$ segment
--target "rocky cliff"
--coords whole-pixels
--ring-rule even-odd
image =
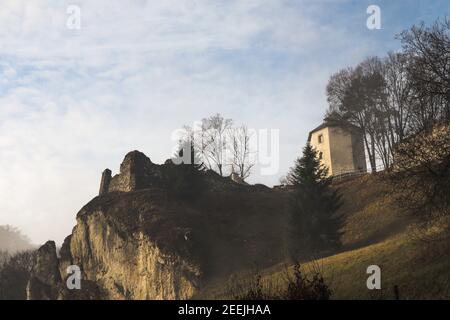
[[[282,260],[284,241],[281,236],[285,224],[282,203],[283,194],[262,186],[239,185],[228,178],[222,178],[211,172],[204,172],[205,190],[200,197],[193,199],[179,199],[167,194],[165,178],[171,167],[170,163],[155,165],[143,154],[136,151],[126,156],[121,166],[121,173],[106,181],[104,172],[100,195],[92,200],[78,212],[76,225],[71,235],[67,237],[57,258],[55,244],[50,242],[40,248],[27,291],[29,299],[187,299],[193,297],[213,278],[226,276],[241,269],[274,264]],[[65,284],[68,275],[65,271],[69,265],[79,266],[82,274],[82,290],[68,290]]]

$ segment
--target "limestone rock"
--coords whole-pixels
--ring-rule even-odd
[[[36,256],[36,260],[32,269],[30,279],[27,288],[27,298],[34,300],[44,300],[57,299],[61,283],[61,278],[58,266],[59,264],[56,252],[56,246],[54,241],[48,241],[38,249]]]
[[[168,198],[165,190],[166,178],[174,176],[166,173],[176,165],[168,162],[162,165],[153,164],[148,157],[136,150],[127,155],[122,163],[120,174],[112,178],[106,191],[106,183],[101,194],[90,201],[77,213],[77,223],[72,232],[63,242],[58,260],[54,242],[49,242],[40,248],[28,287],[28,299],[189,299],[197,296],[209,281],[218,277],[228,277],[232,272],[253,268],[255,264],[262,267],[279,262],[284,258],[280,249],[284,244],[281,229],[285,227],[284,215],[281,211],[284,194],[273,194],[268,190],[236,183],[211,171],[204,171],[206,190],[198,200]],[[77,265],[81,272],[81,290],[68,290],[66,283],[68,277],[66,270],[69,265]]]

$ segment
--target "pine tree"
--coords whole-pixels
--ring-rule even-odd
[[[202,194],[205,188],[204,173],[205,168],[203,164],[200,160],[200,158],[193,145],[194,144],[189,141],[180,142],[179,149],[170,163],[166,166],[165,173],[166,190],[170,198],[178,198],[188,200],[193,200]]]
[[[340,195],[331,186],[331,181],[327,176],[328,170],[320,161],[317,155],[317,151],[308,143],[303,150],[303,155],[295,161],[294,167],[290,169],[287,178],[288,182],[293,188],[290,207],[291,211],[293,239],[295,243],[294,247],[301,247],[311,253],[311,251],[319,251],[339,246],[340,240],[342,223],[341,218],[337,213],[341,203]],[[298,251],[296,248],[290,248],[294,251]]]

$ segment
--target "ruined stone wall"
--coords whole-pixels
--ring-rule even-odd
[[[123,192],[127,192],[135,190],[148,188],[154,186],[159,186],[162,182],[162,173],[161,166],[152,163],[150,159],[142,153],[138,151],[132,151],[125,156],[125,158],[120,167],[120,173],[111,178],[111,171],[107,168],[102,175],[102,180],[100,190],[100,194],[117,191]]]
[[[105,169],[102,174],[102,176],[99,193],[101,195],[108,192],[111,181],[111,174],[112,174],[111,170],[107,169]]]

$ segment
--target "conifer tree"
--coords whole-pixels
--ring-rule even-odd
[[[201,161],[199,156],[194,147],[193,143],[189,141],[182,141],[177,152],[171,162],[166,168],[165,180],[166,184],[166,190],[169,196],[189,200],[187,199],[193,200],[200,196],[205,189],[204,174],[205,167]]]
[[[295,243],[293,247],[306,249],[309,253],[337,247],[340,243],[342,220],[337,211],[341,205],[341,198],[337,191],[331,187],[331,179],[327,177],[328,169],[320,161],[317,155],[317,151],[308,143],[303,149],[303,155],[295,161],[294,165],[290,170],[287,177],[288,182],[293,188],[290,205],[291,215],[291,224],[293,239]],[[297,255],[299,250],[291,248],[295,251]]]

